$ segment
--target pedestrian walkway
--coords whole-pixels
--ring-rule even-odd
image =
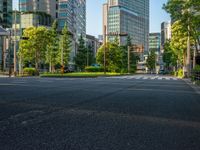
[[[108,77],[106,78],[114,79],[118,79],[131,80],[135,79],[136,80],[178,80],[178,78],[170,76],[166,76],[152,75],[134,75],[132,76],[120,76],[112,77]]]

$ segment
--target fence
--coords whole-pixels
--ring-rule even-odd
[[[200,71],[196,71],[192,72],[192,80],[197,83],[200,84]]]

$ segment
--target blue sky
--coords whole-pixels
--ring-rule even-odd
[[[107,1],[105,0],[87,0],[87,34],[95,35],[96,36],[102,33],[102,4]],[[163,10],[162,9],[162,5],[168,1],[166,0],[150,0],[150,32],[160,32],[160,26],[161,22],[165,21],[169,21],[170,19],[169,15]],[[14,8],[17,8],[17,1],[19,0],[14,0]]]

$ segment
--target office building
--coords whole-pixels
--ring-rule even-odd
[[[156,52],[158,55],[160,53],[161,39],[161,34],[159,33],[150,33],[149,36],[149,51],[153,51],[152,50]]]
[[[143,47],[145,53],[148,53],[148,46],[149,26],[149,0],[108,0],[106,4],[103,5],[103,26],[106,26],[106,31],[104,31],[104,34],[115,34],[127,33],[131,38],[132,40],[132,44],[137,45],[135,46]],[[120,43],[123,46],[126,42],[127,37],[121,37],[123,36],[119,37]],[[115,37],[116,36],[108,36],[108,41],[113,41]]]
[[[77,53],[77,50],[80,36],[82,35],[85,40],[86,36],[86,0],[59,0],[58,7],[58,28],[60,32],[66,23],[70,32],[72,36],[72,48],[70,64],[73,64],[73,59]]]
[[[54,19],[56,19],[58,15],[58,0],[19,0],[19,10],[23,12],[43,12],[47,14],[52,15],[50,16]]]
[[[10,28],[12,25],[12,0],[0,0],[0,26],[2,26],[4,28]]]
[[[86,35],[86,0],[59,0],[59,4],[58,19],[58,23],[59,29],[62,29],[64,27],[65,23],[68,25],[69,31],[73,34],[74,40],[75,38],[77,42],[78,40],[81,35],[82,34],[85,39]]]
[[[161,50],[162,52],[164,48],[164,44],[166,43],[166,41],[171,39],[171,33],[172,35],[171,30],[171,22],[163,22],[161,25]]]
[[[101,45],[101,41],[100,43],[99,39],[95,38],[95,36],[90,35],[86,35],[86,46],[87,48],[92,50],[93,54],[93,56],[96,56],[97,52]]]

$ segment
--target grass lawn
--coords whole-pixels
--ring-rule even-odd
[[[39,75],[42,77],[92,77],[107,76],[117,76],[124,75],[126,74],[114,73],[109,73],[111,72],[106,73],[106,74],[105,76],[103,72],[94,72],[96,73],[88,72],[75,72],[73,73],[67,73],[63,74],[57,73],[46,73]]]

